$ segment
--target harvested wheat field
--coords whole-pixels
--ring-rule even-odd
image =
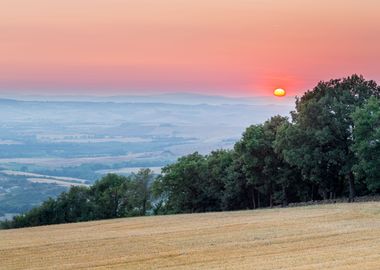
[[[143,217],[31,228],[5,231],[0,231],[0,269],[346,269],[380,269],[380,203],[367,203],[326,205],[280,209],[166,216]]]

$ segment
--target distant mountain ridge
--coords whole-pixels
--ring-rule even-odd
[[[236,104],[252,105],[269,104],[285,104],[289,105],[294,103],[294,97],[292,96],[279,98],[271,96],[234,97],[221,96],[217,95],[207,95],[188,93],[166,93],[168,94],[145,95],[95,96],[73,95],[53,96],[45,95],[3,95],[4,98],[0,98],[2,100],[34,101],[51,102],[104,102],[127,103],[157,103],[174,104],[193,105],[206,104],[213,105]]]

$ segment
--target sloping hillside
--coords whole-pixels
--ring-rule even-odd
[[[380,203],[340,204],[280,209],[166,216],[144,217],[41,227],[4,231],[0,231],[0,269],[163,269],[343,269],[380,269]]]

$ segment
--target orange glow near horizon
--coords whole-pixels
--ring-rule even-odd
[[[192,1],[172,0],[70,0],[62,1],[40,0],[2,0],[0,13],[0,93],[99,94],[106,95],[136,93],[179,92],[192,92],[235,96],[256,95],[272,95],[275,85],[281,85],[289,96],[297,95],[314,86],[319,81],[360,73],[369,79],[380,80],[380,50],[380,21],[378,17],[380,1],[370,0],[327,0],[315,1],[293,0],[276,1],[218,0],[196,0]]]

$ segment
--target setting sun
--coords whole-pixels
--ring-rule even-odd
[[[286,95],[286,91],[283,89],[279,88],[274,90],[274,95],[280,97],[284,96]]]

